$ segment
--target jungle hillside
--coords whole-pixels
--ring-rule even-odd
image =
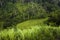
[[[0,0],[0,40],[60,40],[60,0]]]

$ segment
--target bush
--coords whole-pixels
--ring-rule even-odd
[[[60,11],[58,10],[52,12],[49,14],[51,14],[48,19],[47,22],[50,23],[54,23],[55,26],[59,26],[60,24]]]

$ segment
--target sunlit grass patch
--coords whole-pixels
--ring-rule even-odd
[[[37,25],[40,26],[44,26],[45,25],[44,22],[46,19],[37,19],[33,20],[34,19],[30,20],[17,24],[16,27],[20,28],[21,29],[27,29],[33,27]]]
[[[21,30],[20,28],[14,29],[15,28],[10,29],[6,29],[0,32],[0,40],[60,40],[60,27],[51,27],[47,26],[43,27],[39,26],[36,26],[29,29],[27,29]]]

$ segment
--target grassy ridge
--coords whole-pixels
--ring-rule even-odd
[[[47,27],[43,26],[44,27],[39,26],[35,26],[35,27],[30,28],[32,29],[28,29],[20,30],[19,28],[15,29],[14,28],[10,29],[7,29],[0,32],[0,40],[60,40],[60,28],[58,27],[53,27],[45,26]]]
[[[45,19],[35,19],[34,21],[34,19],[23,22],[16,25],[16,27],[17,27],[24,30],[25,29],[31,28],[33,26],[40,25],[41,26],[45,25],[44,22],[46,20],[47,20],[47,18]]]

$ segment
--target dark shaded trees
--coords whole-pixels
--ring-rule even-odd
[[[60,6],[60,1],[58,0],[0,0],[0,21],[1,23],[0,24],[4,27],[2,28],[6,28],[13,25],[17,25],[16,24],[26,20],[32,19],[36,19],[45,18],[49,16],[48,22],[49,21],[50,22],[54,22],[55,24],[60,25],[59,21],[60,23],[60,18],[59,20],[60,16],[59,12],[60,14],[59,10]],[[57,12],[57,10],[58,10],[58,11]],[[50,14],[51,14],[51,15],[50,16]]]

